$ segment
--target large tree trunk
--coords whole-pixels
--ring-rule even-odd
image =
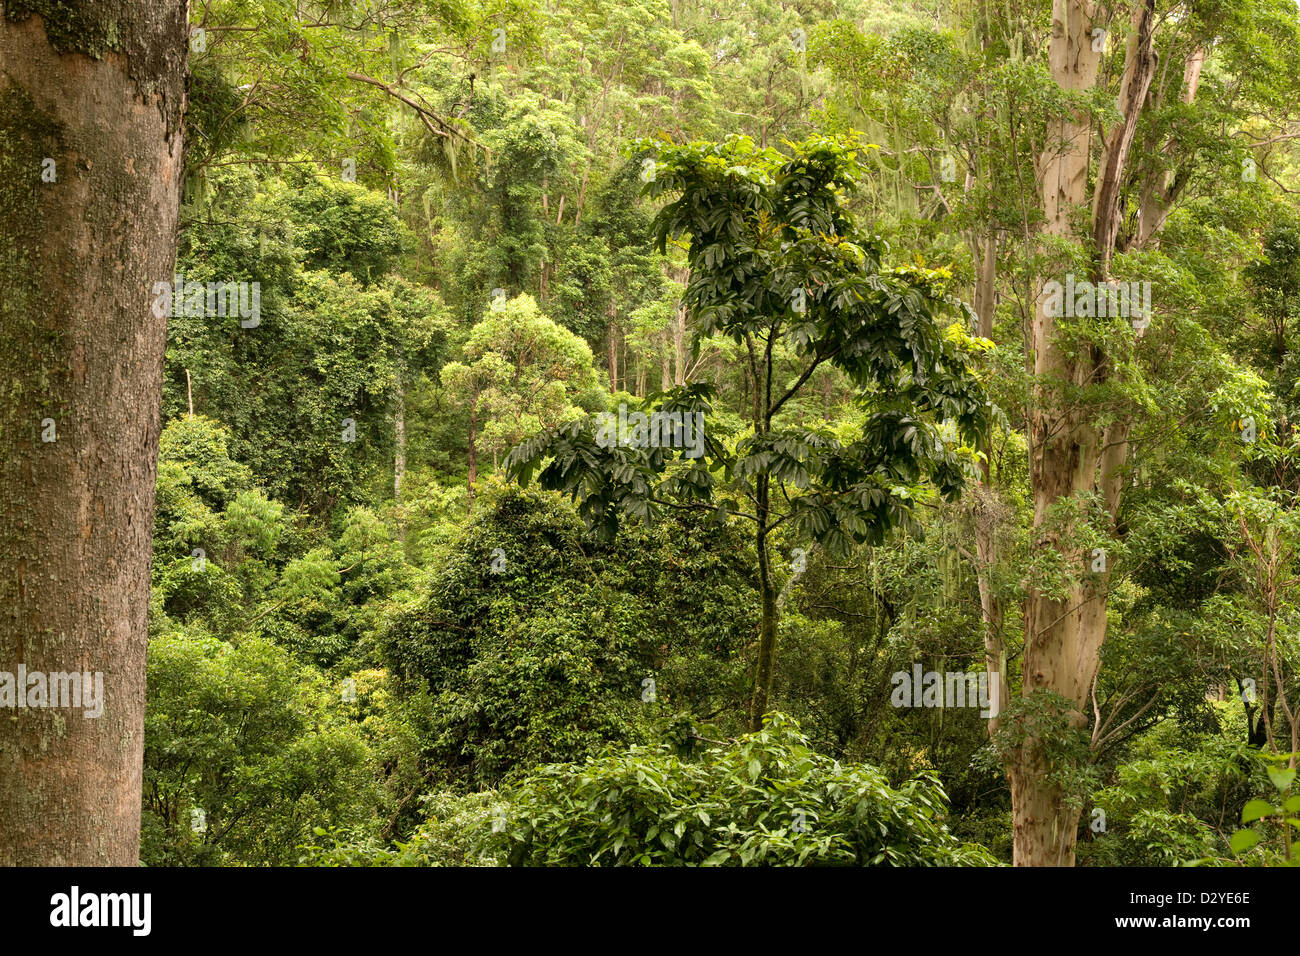
[[[1098,444],[1096,428],[1062,394],[1062,382],[1082,386],[1088,371],[1084,362],[1071,357],[1058,343],[1056,321],[1040,295],[1030,335],[1036,381],[1030,418],[1034,547],[1055,549],[1079,562],[1083,556],[1048,522],[1052,506],[1092,487]],[[1087,585],[1079,585],[1062,601],[1031,587],[1026,599],[1023,695],[1027,697],[1040,690],[1052,691],[1080,705],[1089,685],[1105,622],[1104,605]],[[1042,741],[1027,736],[1009,761],[1016,865],[1072,865],[1078,812],[1066,806],[1060,787],[1051,780]],[[1044,231],[1047,235],[1072,237],[1071,218],[1087,201],[1090,135],[1089,118],[1083,113],[1050,120],[1046,147],[1040,161]],[[1054,0],[1049,59],[1053,78],[1066,90],[1087,91],[1095,85],[1101,53],[1092,49],[1094,4],[1085,0]],[[1083,712],[1078,705],[1066,717],[1073,725],[1082,726]]]
[[[1161,164],[1157,171],[1149,172],[1145,179],[1140,195],[1137,236],[1134,243],[1139,249],[1154,246],[1173,206],[1191,180],[1189,166],[1167,173]],[[1182,82],[1182,102],[1189,105],[1194,103],[1206,57],[1206,48],[1197,46],[1185,58]],[[1159,141],[1154,133],[1142,152],[1154,162],[1161,150]],[[1179,145],[1176,138],[1164,149],[1166,155]]]
[[[1058,339],[1057,319],[1047,309],[1047,296],[1040,295],[1031,332],[1035,379],[1031,424],[1030,478],[1034,501],[1034,545],[1063,554],[1079,573],[1063,600],[1051,597],[1031,585],[1026,601],[1023,696],[1030,697],[1041,691],[1056,693],[1068,703],[1062,719],[1075,729],[1086,726],[1085,703],[1096,674],[1106,633],[1106,594],[1111,571],[1103,555],[1098,569],[1092,556],[1081,553],[1071,529],[1051,520],[1053,510],[1076,497],[1100,491],[1113,521],[1120,503],[1121,472],[1126,460],[1128,423],[1120,420],[1101,433],[1089,408],[1067,397],[1062,386],[1081,388],[1102,384],[1110,374],[1109,359],[1097,349],[1076,349]],[[1123,120],[1106,135],[1091,205],[1092,282],[1105,281],[1121,223],[1120,194],[1136,125],[1154,73],[1154,0],[1136,0],[1118,103]],[[1067,806],[1064,793],[1052,779],[1042,740],[1027,736],[1009,760],[1014,830],[1014,860],[1017,865],[1073,865],[1079,810]],[[1048,141],[1039,162],[1046,235],[1077,239],[1070,221],[1087,201],[1091,126],[1083,114],[1049,122]],[[1085,92],[1095,86],[1101,54],[1090,36],[1098,6],[1090,0],[1054,0],[1049,62],[1054,79],[1063,89]]]
[[[148,606],[161,384],[167,320],[153,315],[153,284],[172,278],[183,164],[181,135],[187,26],[185,3],[118,0],[68,5],[9,1],[0,15],[0,371],[0,672],[100,672],[103,684],[102,716],[84,708],[42,706],[0,711],[0,865],[134,865],[138,864]]]

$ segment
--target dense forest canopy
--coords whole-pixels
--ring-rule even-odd
[[[8,1],[0,18],[0,225],[0,328],[16,345],[0,359],[0,604],[0,673],[33,653],[55,671],[54,642],[32,650],[28,555],[40,528],[8,504],[60,454],[85,463],[117,433],[158,467],[135,483],[153,495],[151,564],[91,581],[148,619],[119,652],[143,656],[143,727],[114,746],[144,749],[139,779],[120,776],[123,833],[139,800],[138,860],[147,865],[1278,865],[1294,862],[1300,740],[1300,64],[1300,9],[1290,0],[430,0],[192,2],[187,24],[153,24],[189,63],[154,83],[187,108],[132,133],[164,144],[175,208],[146,227],[127,274],[102,273],[145,341],[167,329],[159,383],[145,348],[123,416],[92,416],[112,390],[64,400],[113,349],[63,349],[94,331],[46,317],[30,275],[39,229],[70,212],[47,197],[84,181],[92,137],[26,94],[15,50],[41,22],[46,46],[106,58],[120,40],[38,3]],[[0,821],[19,820],[29,805],[10,771],[50,728],[0,730]],[[89,639],[64,652],[108,675],[107,702],[130,690]],[[49,848],[0,830],[0,862],[31,862]],[[48,515],[99,528],[94,498]],[[127,191],[116,198],[125,218],[167,201]],[[138,425],[162,395],[155,432]]]

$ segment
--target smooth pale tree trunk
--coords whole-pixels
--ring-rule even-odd
[[[102,717],[88,719],[83,708],[0,709],[0,865],[137,865],[139,853],[147,624],[160,399],[166,320],[152,314],[153,283],[172,280],[183,160],[181,130],[187,31],[185,3],[150,0],[105,0],[74,4],[7,2],[0,14],[0,353],[0,671],[102,672],[104,692]]]
[[[1157,244],[1158,234],[1163,227],[1175,203],[1191,181],[1190,168],[1165,173],[1162,166],[1159,172],[1146,178],[1140,194],[1137,245],[1143,248]],[[1190,106],[1195,101],[1206,56],[1205,47],[1197,47],[1185,58],[1181,101]],[[1153,161],[1160,153],[1159,143],[1154,139],[1146,144],[1143,153]]]
[[[679,303],[674,312],[671,330],[672,343],[674,356],[674,385],[685,385],[690,357],[687,342],[687,308]],[[684,286],[689,283],[690,273],[689,267],[670,267],[666,270],[668,275]]]
[[[1129,423],[1122,422],[1101,431],[1089,410],[1063,395],[1062,383],[1079,388],[1101,384],[1110,374],[1108,359],[1095,348],[1074,349],[1060,339],[1057,318],[1046,309],[1047,297],[1040,293],[1030,333],[1035,380],[1030,420],[1030,474],[1034,505],[1034,546],[1056,551],[1075,563],[1077,581],[1062,600],[1031,586],[1025,604],[1024,697],[1048,690],[1066,699],[1070,709],[1060,717],[1079,730],[1086,725],[1085,704],[1096,675],[1106,631],[1106,595],[1110,570],[1091,573],[1090,557],[1075,544],[1078,536],[1051,520],[1051,512],[1062,503],[1096,491],[1104,495],[1112,523],[1119,507]],[[1135,0],[1129,41],[1117,105],[1123,119],[1101,138],[1101,157],[1091,198],[1088,189],[1093,129],[1084,113],[1055,119],[1048,123],[1048,143],[1039,161],[1045,234],[1092,243],[1091,281],[1106,279],[1120,223],[1120,189],[1136,126],[1154,73],[1154,1]],[[1015,865],[1073,866],[1079,809],[1068,806],[1061,788],[1053,781],[1043,741],[1027,736],[1007,762],[1012,795]],[[1053,79],[1064,89],[1083,93],[1095,88],[1102,54],[1091,34],[1100,23],[1098,4],[1089,0],[1054,0],[1049,62]],[[1091,206],[1091,237],[1077,236],[1071,222]]]
[[[1045,307],[1046,296],[1040,295],[1031,329],[1035,382],[1030,420],[1031,450],[1030,471],[1034,502],[1034,547],[1054,549],[1079,563],[1084,559],[1078,548],[1048,522],[1052,506],[1092,487],[1100,435],[1079,408],[1063,399],[1060,382],[1083,386],[1088,367],[1060,346],[1056,318]],[[1065,717],[1080,728],[1084,719],[1080,705],[1090,683],[1105,624],[1104,605],[1090,587],[1078,585],[1061,600],[1032,587],[1025,602],[1024,696],[1043,690],[1054,691],[1077,705]],[[1042,741],[1028,736],[1009,761],[1014,833],[1013,854],[1017,866],[1072,865],[1078,811],[1066,806],[1061,788],[1052,781]],[[1075,238],[1070,221],[1087,202],[1091,126],[1083,112],[1049,121],[1047,147],[1040,161],[1045,235]],[[1093,4],[1076,0],[1054,0],[1049,55],[1052,76],[1063,89],[1086,92],[1095,86],[1101,53],[1092,49]]]

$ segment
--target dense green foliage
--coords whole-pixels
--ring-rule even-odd
[[[1096,497],[1073,497],[1041,520],[1107,566],[1108,631],[1083,726],[1067,726],[1054,700],[1021,698],[1026,594],[1064,593],[1087,572],[1035,532],[1028,443],[1036,384],[1025,338],[1041,280],[1087,267],[1078,248],[1043,236],[1034,183],[1051,116],[1079,109],[1101,130],[1114,123],[1114,92],[1078,98],[1055,87],[1046,66],[1051,3],[1019,0],[988,19],[979,5],[876,0],[763,0],[726,8],[705,0],[533,0],[314,5],[218,0],[190,13],[207,43],[193,54],[184,219],[177,273],[190,282],[260,283],[260,321],[182,311],[169,319],[153,563],[142,859],[146,864],[497,865],[991,865],[1011,862],[1011,802],[1004,763],[1029,734],[1048,740],[1048,772],[1080,812],[1078,862],[1087,866],[1276,865],[1293,860],[1294,796],[1288,755],[1300,748],[1300,393],[1300,209],[1295,198],[1298,10],[1283,0],[1161,2],[1160,55],[1173,84],[1144,110],[1125,199],[1125,229],[1138,231],[1144,181],[1163,184],[1160,237],[1114,257],[1115,277],[1153,284],[1149,328],[1080,317],[1064,328],[1072,349],[1109,355],[1113,377],[1064,386],[1075,406],[1107,422],[1132,422],[1118,519],[1110,526]],[[1011,697],[996,735],[978,706],[898,706],[896,673],[984,673],[989,630],[1003,640]],[[611,440],[604,415],[702,415],[699,445]],[[989,308],[973,315],[985,238],[996,237]],[[1198,48],[1207,54],[1194,101],[1175,85]],[[1125,22],[1115,19],[1105,77],[1123,67]]]
[[[408,843],[364,861],[379,865],[476,865],[824,866],[869,865],[900,866],[995,865],[987,851],[955,841],[944,824],[945,796],[933,780],[917,778],[893,790],[880,772],[864,765],[844,766],[810,749],[794,723],[777,714],[763,730],[726,745],[708,744],[697,758],[678,753],[694,739],[610,753],[581,764],[549,764],[493,800],[483,793],[460,799],[434,798],[429,805],[429,819]],[[325,863],[362,863],[349,850],[319,851]]]

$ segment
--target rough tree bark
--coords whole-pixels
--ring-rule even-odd
[[[0,351],[0,671],[102,672],[104,692],[103,716],[91,718],[75,708],[0,709],[0,865],[137,865],[139,848],[148,602],[165,322],[151,313],[153,283],[172,279],[182,172],[182,125],[187,26],[185,2],[118,0],[79,4],[8,0],[0,13],[0,328],[6,344]]]

